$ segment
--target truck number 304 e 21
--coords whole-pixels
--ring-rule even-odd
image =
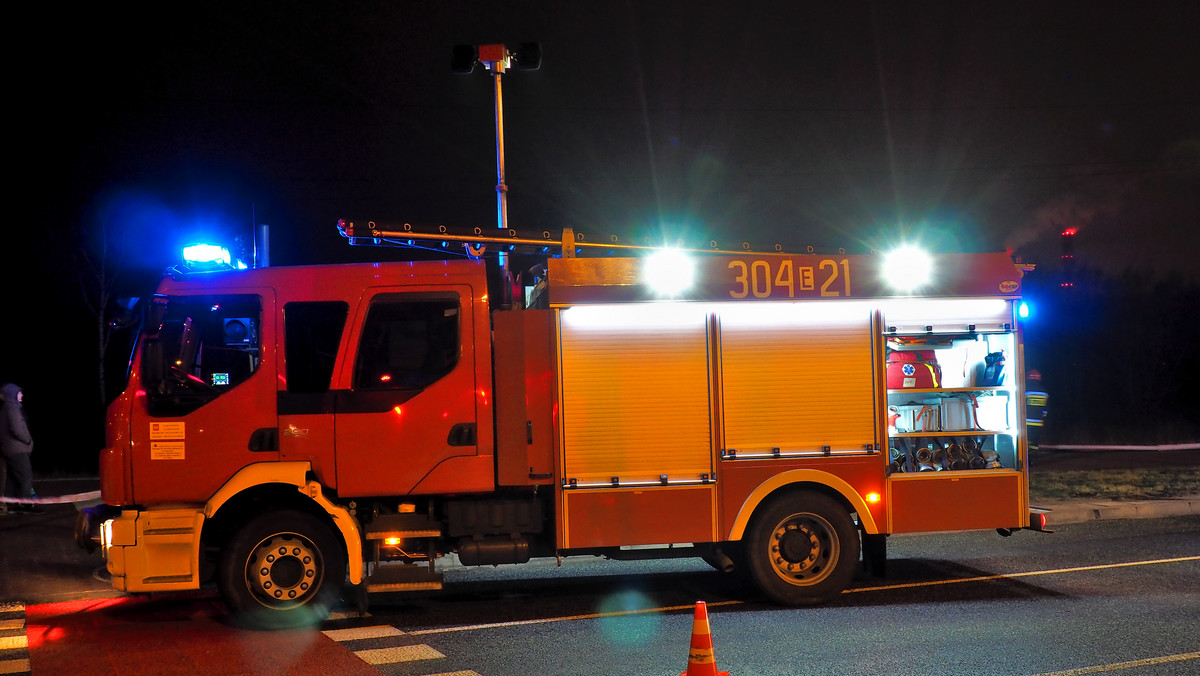
[[[790,258],[783,257],[774,261],[766,259],[728,261],[728,268],[733,274],[733,284],[728,297],[736,299],[754,298],[759,299],[809,297],[815,295],[822,297],[851,297],[850,260],[844,257],[840,259],[821,259],[813,265],[802,265]]]
[[[103,505],[81,513],[80,544],[102,548],[115,589],[138,593],[194,589],[215,582],[238,621],[257,627],[292,627],[322,621],[348,585],[364,608],[371,592],[437,589],[444,582],[439,563],[452,554],[463,565],[521,564],[539,556],[700,557],[722,571],[744,571],[768,599],[790,605],[821,603],[843,592],[861,566],[882,575],[889,534],[953,530],[1042,528],[1045,519],[1029,503],[1020,327],[1014,312],[1022,272],[1004,254],[932,256],[936,280],[915,291],[888,289],[881,280],[881,256],[691,252],[695,283],[661,296],[644,250],[597,258],[565,232],[560,253],[516,274],[483,255],[495,237],[341,223],[340,230],[354,242],[437,240],[468,244],[468,260],[204,270],[184,265],[170,271],[144,301],[126,388],[109,407],[101,471]],[[545,242],[510,234],[511,242],[541,251]]]

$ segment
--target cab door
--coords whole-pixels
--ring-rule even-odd
[[[370,288],[357,309],[350,356],[343,365],[335,405],[335,457],[338,493],[343,497],[356,497],[489,490],[495,486],[491,453],[480,454],[479,406],[489,390],[477,381],[476,357],[490,359],[490,352],[476,355],[476,327],[470,286],[420,287]]]
[[[275,315],[275,292],[268,288],[245,288],[214,294],[173,296],[161,299],[159,310],[162,316],[142,345],[138,373],[140,387],[131,412],[130,444],[133,502],[147,504],[166,502],[201,503],[209,499],[232,475],[249,464],[278,460],[276,390],[275,324],[268,319]]]

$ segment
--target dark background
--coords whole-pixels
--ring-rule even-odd
[[[1072,441],[1155,441],[1200,439],[1200,422],[1190,387],[1199,374],[1193,346],[1200,300],[1195,260],[1200,240],[1200,5],[1190,3],[1006,2],[581,2],[139,3],[32,9],[11,24],[10,123],[13,221],[6,230],[0,378],[22,384],[37,443],[35,466],[43,472],[93,468],[100,445],[99,332],[93,307],[105,297],[146,293],[186,242],[249,240],[255,223],[270,224],[272,264],[299,264],[400,257],[403,252],[350,248],[334,229],[338,218],[495,226],[494,97],[487,74],[454,75],[448,67],[453,44],[541,42],[542,69],[504,75],[509,220],[513,227],[742,240],[864,252],[911,239],[940,252],[1007,250],[1038,268],[1026,278],[1026,293],[1037,305],[1027,333],[1029,364],[1041,370],[1052,396],[1048,437]],[[1062,229],[1077,227],[1071,268],[1061,265]]]

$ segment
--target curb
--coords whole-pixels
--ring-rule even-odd
[[[1057,525],[1105,520],[1151,518],[1200,514],[1200,495],[1179,498],[1155,500],[1125,501],[1093,501],[1087,500],[1043,502],[1036,504],[1031,499],[1031,506],[1050,510],[1048,516],[1048,529]]]

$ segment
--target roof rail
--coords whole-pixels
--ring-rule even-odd
[[[639,241],[614,235],[590,237],[569,227],[557,232],[549,230],[529,231],[475,227],[422,226],[405,223],[398,225],[385,224],[374,221],[357,221],[340,219],[337,225],[339,232],[355,246],[383,246],[420,247],[419,243],[440,243],[443,248],[450,243],[463,245],[471,257],[482,257],[492,246],[494,251],[533,253],[570,258],[589,252],[601,255],[610,255],[620,252],[650,251],[668,247],[692,253],[725,254],[817,254],[816,248],[810,246],[802,250],[788,250],[776,242],[767,249],[757,249],[747,240],[735,244],[710,240],[702,245],[682,243],[656,242],[647,236]]]

